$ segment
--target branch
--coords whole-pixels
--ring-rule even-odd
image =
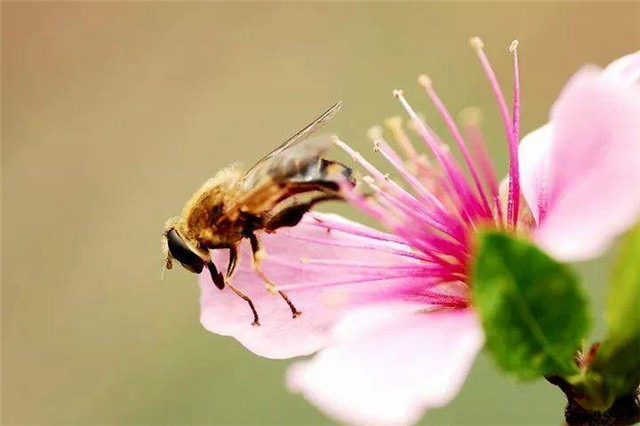
[[[545,378],[551,383],[559,387],[567,397],[567,405],[564,413],[566,426],[623,426],[632,425],[640,422],[640,389],[638,389],[632,394],[619,397],[609,409],[603,412],[587,410],[578,403],[578,399],[581,397],[572,386],[559,376],[549,376]]]

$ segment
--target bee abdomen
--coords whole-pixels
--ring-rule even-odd
[[[352,170],[348,167],[340,163],[321,158],[313,162],[308,163],[305,168],[301,170],[287,179],[291,183],[306,183],[318,185],[334,191],[338,191],[340,182],[347,182],[353,184]]]
[[[345,182],[354,186],[351,169],[339,163],[323,159],[319,159],[311,163],[302,171],[289,177],[286,182],[287,193],[265,221],[264,228],[268,231],[273,231],[282,227],[291,227],[297,225],[305,214],[316,204],[324,201],[341,199],[340,190],[340,185]]]

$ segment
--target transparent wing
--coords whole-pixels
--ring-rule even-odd
[[[278,163],[279,168],[263,175],[258,184],[236,200],[233,210],[246,211],[263,218],[269,222],[264,225],[275,229],[289,223],[297,223],[304,213],[320,201],[339,198],[340,182],[352,182],[351,170],[342,164],[321,158],[316,156],[303,158],[286,156],[291,162]]]
[[[318,137],[311,139],[306,139],[316,132],[324,125],[333,119],[341,108],[342,103],[338,102],[314,121],[298,132],[260,160],[252,167],[245,174],[242,185],[244,189],[249,189],[254,187],[264,176],[272,171],[285,168],[282,163],[286,163],[290,160],[297,158],[301,160],[317,158],[331,146],[333,136]]]
[[[332,145],[335,139],[334,135],[326,134],[328,135],[320,135],[306,139],[302,142],[290,147],[265,161],[260,162],[258,166],[254,167],[245,175],[241,184],[243,193],[250,198],[254,194],[265,190],[269,191],[274,187],[284,184],[290,179],[296,176],[303,175],[312,164],[317,163],[320,158],[327,152]]]

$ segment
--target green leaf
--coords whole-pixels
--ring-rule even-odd
[[[472,275],[473,302],[480,315],[487,341],[487,347],[500,367],[521,379],[531,379],[552,374],[569,375],[577,373],[574,356],[589,327],[590,319],[586,298],[574,275],[566,266],[555,261],[528,241],[497,232],[486,232],[479,235],[476,247],[476,259],[473,266]]]
[[[603,382],[603,386],[610,399],[633,392],[640,384],[640,226],[636,226],[633,230],[626,235],[621,242],[611,275],[605,315],[608,328],[608,333],[598,353],[591,370],[601,375]]]

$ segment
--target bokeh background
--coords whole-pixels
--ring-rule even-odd
[[[160,233],[165,219],[176,214],[192,191],[220,167],[239,159],[250,164],[340,98],[344,109],[331,128],[358,149],[368,150],[367,127],[401,111],[390,90],[401,87],[438,131],[444,128],[414,80],[419,73],[428,72],[453,112],[472,104],[485,110],[486,129],[499,170],[506,171],[505,146],[494,102],[467,39],[481,35],[506,92],[511,91],[511,58],[506,48],[515,36],[520,40],[523,89],[523,133],[541,125],[565,80],[584,63],[604,64],[640,46],[639,3],[304,3],[2,3],[2,423],[7,425],[92,424],[117,425],[132,424],[332,424],[299,396],[290,395],[282,382],[287,363],[259,359],[232,340],[205,332],[199,324],[198,289],[193,276],[178,268],[161,279]],[[562,394],[544,382],[520,385],[499,373],[484,354],[479,358],[464,389],[450,406],[427,413],[424,424],[561,424]],[[579,266],[599,310],[602,299],[606,260]],[[357,217],[344,206],[325,207]]]

